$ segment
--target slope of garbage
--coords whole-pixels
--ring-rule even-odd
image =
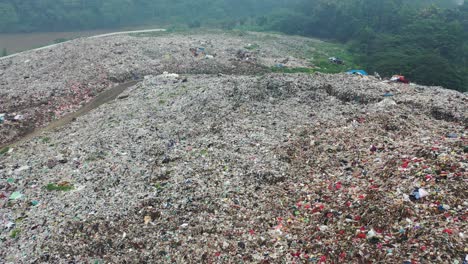
[[[262,73],[280,62],[286,66],[307,67],[309,63],[306,54],[313,48],[311,44],[320,41],[298,37],[287,37],[279,35],[255,33],[245,33],[239,34],[220,32],[212,32],[189,35],[174,33],[155,32],[123,36],[110,36],[102,38],[86,38],[70,41],[51,48],[23,53],[14,57],[0,60],[0,114],[4,120],[0,127],[0,146],[4,145],[74,111],[103,91],[123,82],[140,79],[147,74],[160,74],[165,71],[178,73],[249,74]]]
[[[116,99],[97,108],[56,130],[47,131],[0,154],[0,263],[462,263],[467,260],[468,174],[467,95],[441,88],[382,82],[374,77],[347,75],[256,73],[248,67],[264,68],[266,64],[242,59],[232,75],[219,74],[221,61],[213,68],[207,66],[205,74],[199,74],[206,60],[223,59],[222,55],[198,61],[194,54],[207,51],[189,48],[178,61],[178,67],[161,74],[150,67],[141,82],[129,88]],[[148,41],[148,46],[155,45],[154,39],[124,37],[118,41]],[[170,50],[186,40],[204,38],[200,36],[187,36],[165,48]],[[106,46],[117,47],[110,44],[113,38],[104,41]],[[123,62],[120,74],[128,73]],[[225,57],[234,57],[243,52],[235,52]],[[99,45],[84,48],[100,50]]]

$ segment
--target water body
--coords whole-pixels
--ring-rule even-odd
[[[16,33],[0,34],[0,56],[3,49],[6,48],[8,55],[16,53],[27,50],[33,49],[52,44],[56,43],[60,41],[73,39],[82,37],[86,37],[103,34],[116,32],[123,31],[138,30],[146,28],[144,27],[136,27],[132,28],[107,29],[97,30],[80,31],[62,32],[48,32],[26,33]]]

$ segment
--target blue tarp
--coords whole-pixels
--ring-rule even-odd
[[[351,70],[346,73],[351,74],[356,74],[363,75],[367,76],[368,74],[366,71],[362,70]]]

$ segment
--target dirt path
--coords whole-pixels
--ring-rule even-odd
[[[97,96],[88,103],[75,112],[68,114],[61,118],[51,122],[45,127],[36,129],[32,132],[26,135],[12,143],[8,143],[0,147],[0,149],[7,147],[13,147],[17,145],[33,138],[37,136],[46,131],[50,131],[61,127],[68,124],[77,118],[84,115],[93,110],[106,103],[115,99],[124,91],[128,88],[138,83],[138,81],[129,81],[107,90],[103,92]]]

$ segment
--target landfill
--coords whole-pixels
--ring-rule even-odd
[[[276,34],[244,33],[209,31],[196,34],[155,32],[93,38],[80,38],[53,47],[31,52],[26,52],[10,58],[0,60],[0,114],[13,115],[5,122],[0,120],[0,146],[5,145],[78,109],[100,93],[123,82],[140,79],[149,74],[161,74],[165,71],[178,73],[245,74],[263,73],[281,61],[288,60],[285,66],[308,67],[310,63],[307,54],[321,41],[299,37],[288,37]],[[247,50],[247,43],[256,43],[257,50]],[[21,119],[13,120],[16,115]]]
[[[262,70],[281,62],[274,57],[294,55],[274,50],[273,46],[288,43],[285,37],[271,45],[259,44],[261,52],[243,51],[234,47],[223,54],[222,49],[247,42],[235,36],[191,35],[175,34],[156,38],[128,36],[111,37],[98,40],[78,40],[57,50],[32,53],[13,59],[1,75],[3,82],[18,84],[18,91],[2,86],[0,92],[8,96],[0,111],[14,117],[21,114],[21,123],[30,120],[47,123],[49,119],[32,118],[30,113],[41,113],[46,108],[54,119],[62,114],[51,111],[72,111],[101,91],[116,84],[109,76],[123,82],[132,78],[130,72],[138,74],[141,80],[118,97],[58,128],[46,131],[0,152],[0,263],[460,263],[467,262],[468,198],[468,96],[452,90],[399,83],[386,83],[374,77],[343,74],[291,74],[269,73]],[[75,99],[65,99],[63,108],[31,104],[31,110],[10,107],[26,105],[33,95],[43,94],[43,98],[68,98],[63,75],[76,76]],[[31,65],[42,65],[57,81],[44,86],[44,72],[28,72],[34,79],[27,90],[22,73],[7,68],[23,64],[26,57]],[[202,46],[212,59],[192,55],[191,48]],[[112,65],[116,52],[108,52],[109,47],[125,54],[122,64]],[[92,71],[96,66],[85,68],[92,63],[104,68],[102,72]],[[76,66],[61,62],[69,58],[75,58]],[[162,64],[166,51],[172,63]],[[5,117],[4,125],[17,124]],[[51,66],[44,61],[50,52]],[[82,51],[93,49],[95,57]],[[4,68],[8,62],[0,61]]]

